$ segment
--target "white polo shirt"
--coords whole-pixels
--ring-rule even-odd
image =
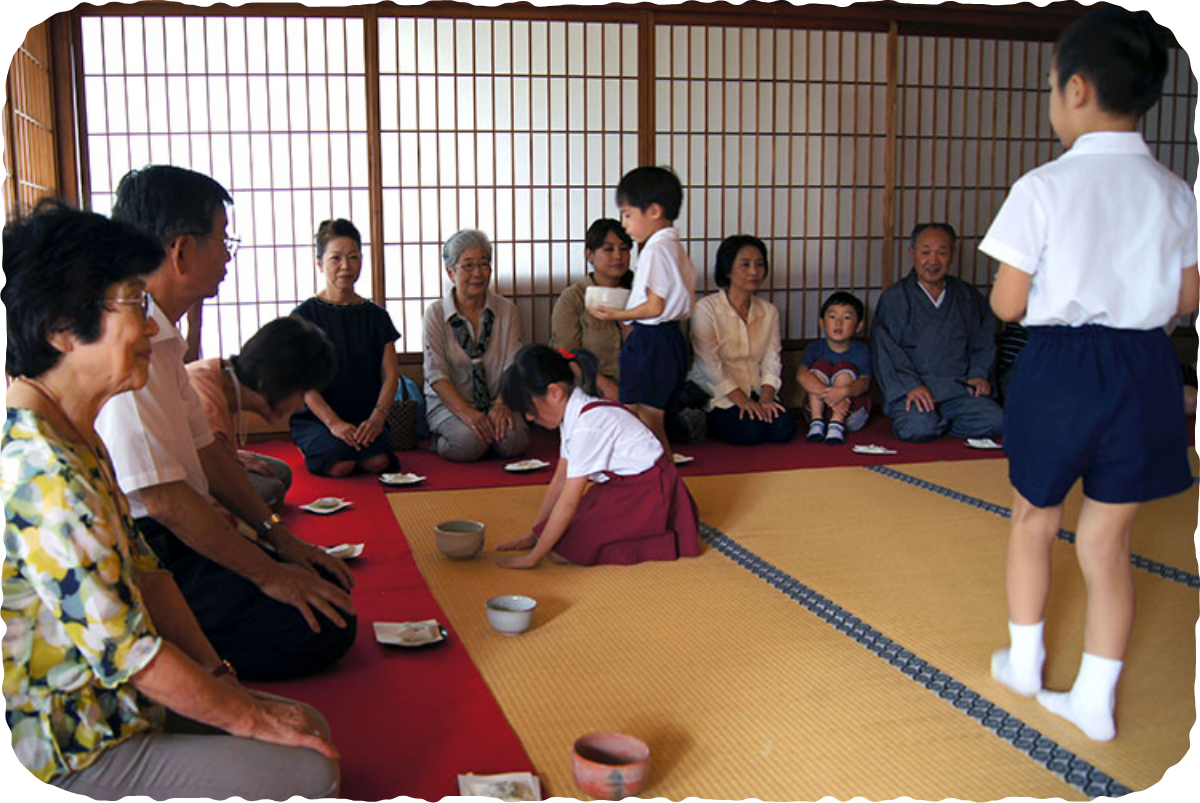
[[[651,468],[663,454],[663,448],[656,436],[631,412],[619,406],[603,405],[582,413],[587,404],[601,400],[587,394],[579,388],[575,388],[568,400],[563,420],[560,426],[560,457],[568,461],[567,478],[587,476],[596,483],[609,480],[602,472],[607,471],[620,476],[629,476],[639,474]]]
[[[1081,136],[1067,153],[1018,179],[978,248],[995,259],[1033,276],[1023,325],[1081,326],[1091,324],[1142,331],[1164,326],[1174,317],[1178,306],[1182,270],[1197,264],[1197,215],[1195,194],[1187,184],[1154,159],[1139,132],[1097,132]]]
[[[645,325],[651,325],[684,319],[691,314],[695,287],[695,271],[691,261],[681,243],[678,231],[672,225],[655,232],[639,250],[634,280],[625,309],[631,309],[647,300],[647,288],[664,300],[665,305],[662,314],[656,317],[636,321]]]
[[[120,487],[129,498],[132,516],[137,517],[148,515],[140,496],[140,489],[183,480],[203,497],[208,497],[209,485],[196,451],[214,442],[200,399],[191,385],[183,361],[186,343],[172,322],[152,302],[151,313],[160,330],[151,341],[152,351],[147,384],[141,389],[120,394],[109,400],[101,410],[96,423],[96,429],[112,457]]]

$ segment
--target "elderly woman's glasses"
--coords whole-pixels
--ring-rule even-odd
[[[465,273],[484,272],[490,271],[492,266],[490,261],[485,260],[478,262],[471,262],[469,261],[456,263],[455,270]]]
[[[140,312],[142,319],[149,318],[150,302],[150,295],[144,290],[135,295],[128,297],[119,297],[111,299],[107,299],[104,303],[106,307],[110,304],[136,306]]]

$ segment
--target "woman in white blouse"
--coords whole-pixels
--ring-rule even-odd
[[[795,418],[776,400],[781,386],[781,336],[778,310],[772,303],[754,296],[769,271],[766,247],[760,239],[745,234],[727,237],[718,248],[714,272],[719,291],[696,302],[691,319],[691,338],[695,356],[690,378],[712,395],[708,407],[708,434],[733,444],[786,443],[794,437],[797,429]]]

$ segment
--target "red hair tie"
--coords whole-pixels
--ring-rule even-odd
[[[557,351],[562,357],[569,361],[573,361],[576,359],[576,355],[571,352],[561,348],[557,349]]]

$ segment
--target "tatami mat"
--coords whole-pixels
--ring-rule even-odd
[[[1147,558],[1193,574],[1197,574],[1196,526],[1200,489],[1195,485],[1184,493],[1144,504],[1135,522],[1132,551]],[[1008,464],[1006,459],[968,462],[908,464],[891,466],[895,470],[1010,509],[1013,503],[1012,488],[1008,480]],[[1064,529],[1075,531],[1083,498],[1081,485],[1077,484],[1064,503]]]
[[[1110,744],[1093,743],[1064,721],[1045,712],[1035,701],[1016,696],[989,679],[989,654],[1006,641],[1003,571],[1008,522],[999,517],[863,469],[840,468],[695,478],[688,481],[706,522],[875,626],[879,630],[1134,790],[1149,788],[1186,753],[1194,715],[1196,591],[1177,583],[1136,571],[1139,614],[1118,697],[1118,738]],[[1081,649],[1084,590],[1072,546],[1062,542],[1055,546],[1054,584],[1048,620],[1046,682],[1049,688],[1068,688],[1075,674]],[[959,489],[977,464],[896,467],[934,474]],[[1187,520],[1195,520],[1195,502]]]
[[[987,800],[1011,796],[1083,798],[1082,793],[711,548],[696,559],[625,567],[566,568],[545,562],[533,572],[500,569],[490,548],[469,562],[450,562],[435,551],[432,529],[437,521],[465,517],[487,522],[489,546],[526,532],[545,488],[507,488],[389,496],[419,568],[449,620],[453,638],[461,639],[519,736],[551,795],[580,796],[570,779],[570,749],[575,736],[598,728],[633,733],[652,745],[654,766],[644,797],[787,800],[854,797]],[[772,474],[692,479],[701,506],[739,536],[768,532],[766,522],[733,511],[775,487]],[[524,593],[540,600],[533,630],[509,638],[490,631],[484,612],[485,599],[500,593]],[[817,500],[834,512],[839,502],[808,493],[807,484],[792,476],[784,496],[793,503],[774,526],[790,539]],[[849,585],[861,570],[861,554],[851,554],[840,569],[813,544],[811,558]],[[895,565],[887,570],[872,569],[858,577],[859,584],[888,586],[880,575],[905,569]],[[866,484],[885,482],[863,469],[849,469]],[[859,527],[860,535],[898,538],[869,526]],[[935,634],[946,626],[936,618],[924,626]]]

